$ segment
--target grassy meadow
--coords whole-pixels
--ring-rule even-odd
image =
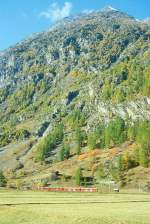
[[[22,191],[12,191],[0,190],[0,224],[79,224],[124,224],[150,224],[150,195],[146,194],[115,194],[83,193],[58,193],[40,192]]]

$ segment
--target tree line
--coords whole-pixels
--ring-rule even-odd
[[[129,122],[125,122],[121,117],[117,117],[112,120],[106,125],[101,123],[96,126],[94,131],[88,133],[81,127],[77,126],[74,131],[74,139],[76,144],[75,153],[78,155],[80,155],[84,146],[86,146],[89,150],[93,150],[97,148],[102,149],[106,149],[114,147],[123,143],[126,141],[132,141],[136,142],[137,147],[136,152],[137,162],[144,167],[148,167],[150,163],[150,121],[138,121],[133,124]],[[60,143],[59,158],[59,162],[69,158],[71,155],[71,148],[69,143],[65,143],[64,138],[65,137],[63,124],[58,124],[50,134],[43,138],[38,146],[37,153],[37,161],[43,161],[51,155],[52,151],[56,149]]]

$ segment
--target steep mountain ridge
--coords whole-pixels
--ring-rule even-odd
[[[54,26],[47,31],[37,34],[32,35],[31,37],[0,53],[0,144],[1,148],[0,157],[0,168],[4,170],[14,170],[15,172],[28,170],[33,171],[39,164],[35,160],[38,147],[43,139],[51,133],[59,123],[63,123],[64,127],[64,142],[69,142],[70,148],[75,148],[75,140],[73,136],[77,125],[87,134],[95,131],[97,124],[102,123],[106,126],[118,116],[127,123],[133,124],[140,120],[150,120],[150,78],[149,74],[150,68],[150,27],[148,23],[144,23],[138,22],[135,18],[117,10],[111,9],[110,7],[103,10],[65,19]],[[54,151],[51,156],[47,156],[47,162],[50,167],[52,162],[56,162],[56,158],[62,144],[62,140],[56,146]],[[83,144],[83,151],[88,149]],[[11,156],[13,159],[13,165],[11,165]],[[78,121],[76,125],[74,119]]]

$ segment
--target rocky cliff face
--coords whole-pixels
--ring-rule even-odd
[[[150,28],[149,23],[145,23],[139,22],[132,17],[124,13],[109,8],[102,11],[91,13],[87,15],[81,15],[71,18],[65,19],[47,31],[42,33],[36,34],[8,49],[0,53],[0,143],[1,147],[14,142],[18,142],[34,138],[33,145],[31,144],[28,150],[23,149],[26,155],[32,147],[42,136],[46,136],[61,120],[69,130],[66,123],[70,114],[77,110],[81,112],[85,119],[84,128],[87,132],[94,129],[98,122],[102,122],[107,125],[110,120],[117,116],[132,123],[138,120],[150,120],[150,86],[149,82],[150,60]]]

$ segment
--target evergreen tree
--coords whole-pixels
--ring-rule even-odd
[[[81,151],[81,147],[78,143],[76,149],[76,154],[79,155],[80,155]]]
[[[123,166],[125,170],[127,170],[131,168],[132,168],[132,163],[133,163],[131,159],[130,160],[130,156],[128,152],[127,150],[123,156]]]
[[[64,146],[62,146],[59,152],[59,161],[64,161],[64,157],[65,159],[64,154]]]
[[[59,161],[63,161],[64,159],[68,159],[70,156],[70,146],[68,145],[63,145],[60,150],[59,155]]]
[[[63,125],[61,124],[59,124],[59,125],[55,127],[53,131],[44,138],[42,139],[37,148],[37,152],[36,159],[38,161],[44,161],[45,159],[46,158],[50,156],[52,152],[56,147],[59,143],[60,144],[63,139],[64,135],[63,129]]]
[[[64,145],[64,157],[65,159],[69,159],[70,155],[70,146],[68,145]]]
[[[92,150],[96,148],[96,142],[97,138],[95,133],[92,133],[88,135],[88,146],[90,150]]]
[[[0,187],[5,187],[7,182],[5,177],[2,171],[0,171]]]
[[[82,144],[83,138],[81,129],[79,127],[77,128],[76,128],[75,132],[75,136],[77,144],[81,146]]]
[[[80,155],[81,151],[81,147],[83,146],[83,142],[86,137],[83,131],[81,131],[81,130],[78,126],[75,131],[75,139],[77,144],[76,151],[77,155]]]
[[[134,124],[134,125],[128,127],[127,134],[128,139],[131,140],[135,140],[136,137],[138,124]]]
[[[147,153],[147,152],[148,151],[143,148],[139,148],[139,161],[140,165],[144,167],[148,167],[149,165],[149,157]]]
[[[123,143],[127,138],[127,136],[125,124],[124,120],[119,117],[117,117],[117,118],[111,121],[108,125],[105,130],[105,146],[107,147],[111,147],[117,144]]]
[[[119,174],[120,174],[125,170],[125,166],[123,156],[121,155],[119,155],[117,163],[117,166]]]
[[[82,174],[82,170],[80,166],[76,171],[75,175],[75,179],[77,186],[81,186],[82,178],[83,178]]]
[[[100,148],[104,148],[105,146],[105,126],[104,125],[100,123],[96,128],[96,131],[95,132],[98,143],[98,145]]]
[[[140,165],[145,166],[143,167],[148,167],[150,164],[150,122],[146,121],[148,122],[141,122],[139,125],[136,138],[136,141],[138,145],[139,149],[139,161]]]

